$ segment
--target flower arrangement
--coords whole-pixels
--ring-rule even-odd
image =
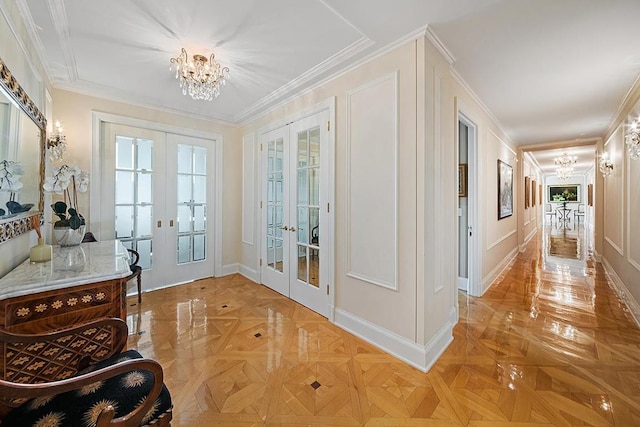
[[[22,165],[19,162],[10,160],[2,160],[0,163],[0,191],[6,191],[14,193],[22,188],[24,184],[19,180],[24,172]]]
[[[78,165],[67,165],[65,164],[59,167],[53,167],[49,170],[45,179],[44,188],[45,191],[63,195],[64,201],[58,201],[51,205],[55,215],[60,219],[54,223],[54,227],[63,227],[67,226],[72,229],[76,230],[85,224],[85,219],[77,210],[78,203],[77,196],[78,191],[82,193],[87,191],[89,182],[89,176],[87,172],[81,170]]]

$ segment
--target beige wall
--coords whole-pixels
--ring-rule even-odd
[[[54,90],[52,94],[54,106],[53,110],[54,118],[63,124],[67,141],[67,151],[64,158],[65,163],[76,163],[84,170],[90,171],[90,191],[79,195],[79,204],[81,212],[86,213],[91,224],[90,192],[97,188],[101,178],[91,173],[92,145],[93,132],[92,113],[97,111],[184,128],[220,134],[223,138],[223,175],[222,192],[223,205],[222,218],[223,224],[222,247],[222,262],[224,266],[237,264],[239,259],[240,211],[241,156],[242,148],[238,129],[234,127],[123,103],[84,95],[62,90]]]
[[[640,320],[640,240],[638,233],[640,226],[640,160],[633,160],[627,155],[624,137],[628,124],[640,116],[640,81],[636,83],[610,131],[604,140],[604,150],[608,151],[614,165],[613,173],[604,179],[600,173],[596,172],[597,195],[596,216],[600,214],[603,219],[601,227],[603,237],[601,254],[605,266],[613,278],[615,283],[627,300],[637,320]],[[596,232],[600,231],[596,224]]]
[[[45,115],[47,113],[46,108],[44,75],[43,67],[35,54],[36,50],[30,41],[26,27],[21,20],[16,1],[0,0],[1,11],[0,16],[0,56],[12,73],[29,96]],[[0,277],[5,274],[26,259],[29,253],[29,248],[36,243],[36,235],[32,231],[21,235],[7,242],[0,244]],[[11,22],[10,24],[5,18],[5,14]]]
[[[458,79],[452,79],[452,95],[457,99],[457,108],[477,126],[478,177],[478,221],[479,227],[476,231],[476,237],[479,241],[477,257],[480,257],[479,295],[485,291],[515,253],[518,247],[518,216],[522,214],[523,209],[521,193],[523,184],[521,180],[520,166],[521,162],[517,161],[517,149],[475,97]],[[498,220],[497,165],[498,158],[513,167],[514,179],[514,215]]]
[[[516,213],[506,220],[497,221],[496,163],[499,157],[511,163],[516,151],[511,143],[489,116],[450,73],[450,65],[427,39],[423,38],[405,44],[330,81],[243,127],[241,135],[255,135],[259,142],[261,129],[332,97],[336,98],[335,221],[335,314],[337,323],[349,327],[354,318],[382,331],[383,335],[368,338],[390,351],[402,354],[395,346],[400,341],[423,356],[422,367],[426,366],[450,342],[452,326],[456,323],[457,292],[456,288],[457,274],[457,226],[457,146],[454,142],[457,134],[456,99],[461,111],[477,125],[479,134],[480,171],[479,182],[481,208],[483,277],[500,265],[517,247],[516,225],[518,198],[517,190],[514,201]],[[348,127],[352,94],[377,83],[396,72],[398,77],[398,100],[387,105],[373,98],[369,108],[398,114],[398,242],[397,246],[398,274],[397,289],[389,289],[349,275],[349,237],[347,222],[347,202],[353,202],[348,185],[347,172],[355,161],[348,149],[349,141],[359,130]],[[255,230],[255,245],[242,243],[241,270],[259,272],[258,261],[259,231]],[[390,259],[367,253],[375,262],[390,263]],[[379,194],[380,202],[386,206],[393,194]],[[254,188],[260,188],[259,176],[255,176]],[[371,141],[372,148],[386,141]],[[514,163],[514,175],[519,170]],[[488,250],[484,248],[497,240]],[[517,174],[513,186],[517,188]],[[253,214],[259,216],[259,207]],[[372,227],[372,240],[376,232]]]

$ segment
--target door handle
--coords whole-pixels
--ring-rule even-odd
[[[174,220],[170,220],[170,224],[169,222],[170,227],[173,227],[174,225]]]
[[[292,226],[290,229],[290,231],[295,232],[296,230],[296,228]]]
[[[289,229],[286,225],[284,227],[280,227],[284,230],[287,231]]]
[[[161,228],[162,224],[162,221],[160,220],[158,221],[157,222],[157,227],[160,228]]]

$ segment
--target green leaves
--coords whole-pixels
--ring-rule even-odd
[[[67,226],[73,229],[78,229],[80,226],[85,224],[84,218],[78,213],[76,209],[72,208],[68,208],[66,202],[59,201],[51,205],[52,211],[53,209],[55,215],[59,217],[60,219],[54,223],[54,227],[63,227]]]

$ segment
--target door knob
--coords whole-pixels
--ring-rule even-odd
[[[281,228],[286,231],[289,229],[289,228],[285,225],[285,226]]]
[[[296,230],[296,228],[292,226],[290,229],[290,231],[295,232]]]

